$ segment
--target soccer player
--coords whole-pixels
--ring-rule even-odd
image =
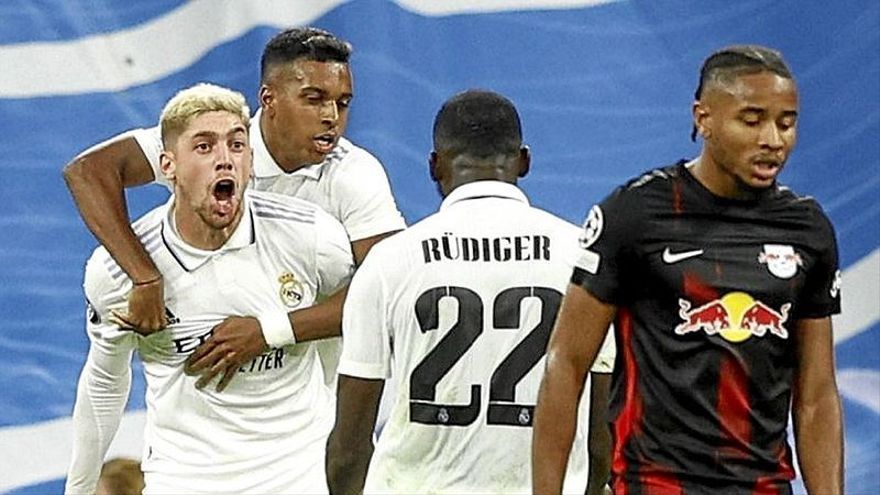
[[[324,30],[306,27],[285,30],[266,43],[261,62],[260,110],[254,115],[250,134],[254,150],[254,170],[253,189],[276,192],[315,202],[340,221],[347,231],[356,263],[360,263],[375,242],[406,227],[393,199],[385,170],[371,154],[342,137],[354,91],[349,63],[351,45]],[[126,309],[121,307],[119,314],[129,326],[147,335],[164,327],[163,277],[129,226],[122,189],[156,180],[167,185],[159,169],[162,144],[158,128],[132,130],[87,150],[66,167],[64,176],[85,222],[134,284]],[[339,335],[344,290],[323,304],[290,313],[290,322],[280,321],[269,329],[252,318],[232,317],[217,327],[212,337],[192,355],[190,371],[204,373],[200,386],[221,373],[224,379],[217,385],[222,389],[234,375],[237,368],[263,352],[265,348]],[[339,338],[320,343],[328,378],[334,377]]]
[[[613,319],[619,353],[612,379],[611,418],[613,439],[612,484],[615,494],[791,494],[792,455],[785,431],[792,411],[797,452],[807,491],[812,494],[842,494],[842,433],[841,406],[835,379],[830,315],[840,311],[837,247],[832,226],[815,199],[798,195],[776,182],[796,140],[799,91],[780,53],[761,46],[731,46],[711,54],[703,64],[693,106],[694,129],[704,141],[698,158],[653,170],[617,189],[589,213],[580,244],[582,249],[552,335],[536,415],[533,461],[535,494],[558,493],[576,421],[575,405],[586,370]]]
[[[525,493],[530,490],[529,459],[532,419],[545,349],[577,248],[578,227],[532,206],[515,182],[529,171],[529,150],[523,144],[519,117],[513,103],[496,93],[472,90],[454,96],[442,106],[434,122],[430,172],[444,199],[440,211],[374,247],[352,282],[345,306],[336,423],[328,444],[327,469],[331,493]],[[611,343],[594,368],[592,403],[587,393],[580,407],[603,426],[590,431],[593,490],[600,490],[607,477],[608,431],[603,424],[613,347]],[[380,394],[387,378],[394,378],[399,391],[373,457],[372,435]],[[567,478],[573,491],[583,494],[587,481],[585,424],[579,435]]]
[[[313,342],[274,347],[238,368],[238,378],[223,392],[193,386],[197,378],[184,373],[184,361],[220,321],[232,315],[255,315],[261,321],[285,320],[290,309],[312,305],[316,299],[333,293],[346,283],[353,269],[349,240],[341,224],[315,204],[272,193],[245,191],[252,169],[252,154],[248,139],[249,111],[241,94],[204,83],[178,93],[163,109],[160,126],[165,149],[160,156],[162,174],[175,188],[170,200],[135,222],[132,228],[163,276],[167,329],[146,337],[124,329],[114,310],[122,308],[133,283],[103,247],[98,248],[87,263],[84,286],[89,306],[87,328],[91,347],[79,381],[74,414],[75,440],[66,493],[94,493],[103,458],[121,419],[131,384],[131,356],[136,349],[145,365],[147,416],[142,464],[147,493],[326,493],[326,481],[322,469],[326,440],[333,423],[333,398],[325,383]]]

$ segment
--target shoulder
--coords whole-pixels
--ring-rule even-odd
[[[635,198],[647,196],[657,191],[668,191],[674,183],[682,180],[682,176],[684,169],[680,162],[676,164],[650,169],[637,176],[632,178],[617,189],[618,194],[624,195]]]
[[[168,202],[155,208],[144,215],[132,223],[132,229],[140,241],[144,246],[148,253],[152,254],[161,245],[161,231],[164,218],[168,211]]]
[[[594,222],[607,220],[606,216],[612,216],[615,221],[640,219],[644,213],[655,210],[659,204],[665,207],[671,204],[671,198],[676,187],[680,187],[682,182],[683,167],[676,165],[671,165],[652,169],[630,179],[616,188],[597,205],[591,209],[589,216]]]
[[[162,244],[161,230],[164,216],[167,212],[168,204],[166,203],[150,211],[132,223],[132,229],[138,239],[150,255],[160,248]],[[114,284],[123,285],[127,279],[127,275],[102,245],[94,251],[87,264],[86,278],[99,276],[100,269],[106,273]]]
[[[344,137],[340,137],[339,141],[327,159],[332,163],[337,163],[344,167],[355,167],[376,168],[383,169],[382,165],[377,158],[364,148],[357,145],[351,141]]]
[[[348,237],[342,223],[313,202],[281,194],[261,191],[248,191],[247,196],[254,218],[254,222],[269,227],[261,229],[263,235],[278,236],[293,236],[298,244],[305,239],[309,239],[316,243],[331,243],[349,245]]]
[[[261,221],[271,221],[290,224],[314,224],[317,216],[322,212],[319,207],[311,202],[290,196],[270,192],[249,190],[246,194],[247,199],[255,217]]]
[[[383,166],[377,158],[365,149],[358,146],[342,136],[337,145],[325,161],[325,165],[336,182],[342,185],[360,188],[375,183],[387,183],[387,175]]]
[[[833,235],[833,227],[830,220],[819,202],[812,196],[798,194],[784,185],[777,185],[769,199],[765,204],[769,207],[771,214],[775,217],[791,223],[801,223],[806,228],[817,231],[824,235]]]

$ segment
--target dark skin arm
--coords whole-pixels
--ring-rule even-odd
[[[609,326],[616,314],[616,307],[602,302],[579,286],[570,284],[564,298],[548,345],[546,370],[541,383],[535,415],[532,457],[533,493],[538,495],[561,494],[567,462],[576,429],[577,411],[586,376],[597,355]]]
[[[155,177],[147,159],[134,138],[129,137],[108,144],[77,157],[65,167],[64,177],[84,222],[134,283],[126,313],[113,312],[114,321],[122,328],[131,329],[143,335],[149,335],[162,329],[166,325],[163,282],[161,274],[131,228],[123,189],[152,182]],[[225,389],[238,367],[268,350],[257,319],[250,317],[230,317],[215,328],[212,337],[199,347],[186,363],[189,373],[204,373],[197,384],[203,386],[217,375],[224,373],[217,390]],[[293,326],[297,342],[340,336],[342,308],[347,290],[341,290],[320,304],[292,312],[288,316]],[[373,245],[396,232],[390,232],[351,242],[351,246],[356,265],[360,265]]]
[[[328,439],[325,464],[328,484],[330,493],[334,495],[351,495],[362,494],[369,464],[374,450],[372,440],[380,400],[384,386],[384,380],[369,380],[340,375],[338,380],[336,422]]]
[[[589,456],[588,460],[589,466],[588,484],[586,490],[586,495],[605,495],[606,487],[610,477],[611,455],[611,437],[607,420],[607,414],[610,391],[611,373],[591,373],[590,406],[588,448]]]
[[[134,138],[129,138],[115,141],[77,157],[64,168],[63,176],[84,223],[135,284],[129,296],[127,313],[113,313],[120,325],[146,335],[159,330],[166,325],[162,276],[131,228],[123,189],[151,182],[155,178],[150,165]]]
[[[792,400],[792,414],[794,422],[795,440],[799,463],[807,492],[811,494],[843,495],[843,433],[842,408],[834,371],[834,357],[831,318],[827,318],[798,320],[795,325],[796,351],[798,360]]]
[[[239,367],[255,358],[267,350],[267,344],[261,330],[258,320],[252,317],[230,317],[214,328],[211,336],[188,357],[186,371],[191,374],[201,374],[196,387],[203,387],[217,376],[223,374],[217,385],[217,390],[222,391],[232,379]],[[345,287],[323,302],[314,306],[293,311],[288,314],[297,343],[327,338],[341,335],[342,309],[347,291]],[[396,232],[391,232],[352,242],[352,248],[356,265],[360,265],[373,245]]]

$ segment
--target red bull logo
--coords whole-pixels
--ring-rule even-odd
[[[679,299],[679,315],[684,321],[675,327],[675,333],[679,335],[702,331],[710,335],[718,334],[725,339],[732,342],[741,342],[752,336],[762,337],[769,333],[783,339],[787,339],[789,334],[783,324],[786,322],[791,303],[784,303],[778,311],[742,292],[732,292],[718,299],[694,308],[689,300]]]

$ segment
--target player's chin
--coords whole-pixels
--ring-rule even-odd
[[[222,229],[231,225],[234,221],[240,209],[241,204],[237,197],[226,201],[224,205],[213,204],[207,217],[204,219],[208,225],[215,229]]]
[[[756,190],[756,191],[765,190],[773,187],[776,182],[776,178],[756,178],[752,177],[746,183],[749,189]]]
[[[332,148],[328,149],[323,147],[319,148],[315,147],[309,150],[309,156],[307,161],[313,164],[322,163],[332,151]]]

